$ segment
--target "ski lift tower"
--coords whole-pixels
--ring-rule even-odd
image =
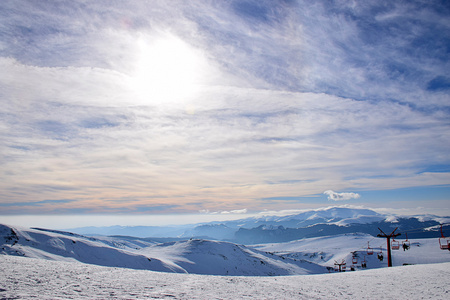
[[[346,268],[346,263],[344,259],[342,259],[341,262],[339,262],[335,261],[334,266],[335,264],[335,270],[339,272],[345,272]]]
[[[379,237],[383,237],[387,239],[387,249],[388,263],[388,267],[392,267],[391,247],[390,240],[392,238],[394,238],[402,234],[398,233],[395,233],[395,231],[399,228],[397,227],[388,235],[383,232],[379,227],[378,229],[380,230],[381,234],[376,235]]]

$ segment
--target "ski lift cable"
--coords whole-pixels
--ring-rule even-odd
[[[441,226],[450,225],[450,221],[449,223],[439,223],[439,225],[429,226],[417,228],[407,230],[403,230],[400,232],[404,233],[419,232],[421,230],[428,228],[433,228],[433,227],[437,228]]]
[[[366,250],[367,250],[367,246],[365,245],[360,247],[355,251]],[[365,242],[370,244],[370,242],[371,242],[377,237],[372,237],[372,239],[371,239],[367,242]]]
[[[438,225],[433,226],[429,226],[407,230],[402,231],[402,232],[407,233],[409,233],[421,230],[432,227],[436,227],[441,226],[450,225],[450,222],[446,223],[441,223]],[[367,245],[366,247],[365,243],[355,251],[367,250]],[[373,241],[376,237],[371,237],[373,238],[368,241],[369,243]],[[382,250],[382,247],[381,248]]]
[[[356,251],[364,249],[367,249],[367,246],[366,245],[359,247]],[[371,237],[373,238],[369,240],[368,243],[369,243],[375,239],[375,237]],[[364,243],[366,244],[368,242]]]

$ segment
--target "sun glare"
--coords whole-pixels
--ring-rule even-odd
[[[157,105],[164,104],[183,103],[194,97],[199,88],[205,66],[205,60],[200,51],[196,50],[180,39],[172,35],[166,35],[153,38],[141,37],[137,42],[135,73],[131,77],[131,87],[136,94],[140,102]]]

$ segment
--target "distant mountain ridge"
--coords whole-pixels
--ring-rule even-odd
[[[247,244],[278,242],[284,242],[304,238],[360,232],[375,235],[379,233],[378,227],[386,231],[398,228],[398,232],[405,231],[412,231],[407,235],[411,238],[424,238],[439,237],[439,232],[437,226],[441,223],[450,222],[450,217],[441,217],[432,215],[400,216],[381,214],[372,210],[368,209],[341,207],[330,207],[328,208],[306,211],[301,213],[284,216],[267,216],[255,217],[231,221],[215,222],[181,226],[128,226],[94,227],[67,229],[69,231],[81,234],[98,235],[121,235],[141,237],[155,237],[176,238],[203,238]],[[413,229],[419,230],[412,232]]]
[[[341,234],[358,233],[365,233],[374,236],[380,233],[379,229],[390,232],[397,228],[396,232],[401,233],[402,238],[406,237],[405,232],[407,232],[408,238],[431,238],[440,236],[438,229],[439,222],[433,221],[427,221],[421,222],[414,218],[400,218],[395,223],[384,221],[379,221],[366,224],[361,224],[355,223],[344,226],[340,226],[335,224],[317,224],[302,228],[286,228],[282,226],[275,227],[266,227],[262,225],[256,228],[249,229],[241,228],[235,233],[234,242],[245,242],[247,244],[270,243],[286,242],[306,238],[337,235]],[[449,230],[450,226],[446,225],[443,230]]]

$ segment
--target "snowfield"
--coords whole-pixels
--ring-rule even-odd
[[[138,239],[127,239],[104,237],[91,238],[58,231],[30,229],[0,225],[0,254],[61,261],[75,261],[104,266],[168,272],[214,275],[238,275],[259,276],[296,275],[316,274],[327,272],[326,267],[301,259],[289,259],[233,243],[196,239],[165,243],[145,243]]]
[[[266,277],[238,276],[221,276],[167,273],[90,265],[76,262],[67,262],[0,255],[0,298],[5,299],[146,299],[318,299],[449,299],[450,295],[449,277],[450,273],[450,263],[415,265],[351,272],[315,275]]]
[[[439,249],[438,239],[410,239],[410,249],[393,251],[393,268],[387,268],[386,240],[361,233],[345,234],[304,239],[283,243],[274,243],[248,246],[228,242],[193,239],[162,243],[130,237],[87,237],[67,232],[43,229],[32,229],[0,225],[0,287],[0,299],[26,299],[30,298],[47,299],[218,299],[390,299],[395,298],[418,299],[449,299],[450,251]],[[353,268],[354,272],[335,273],[333,269],[335,261],[347,263],[347,270]],[[385,258],[382,262],[376,257],[381,251]],[[373,254],[368,254],[369,244]]]

